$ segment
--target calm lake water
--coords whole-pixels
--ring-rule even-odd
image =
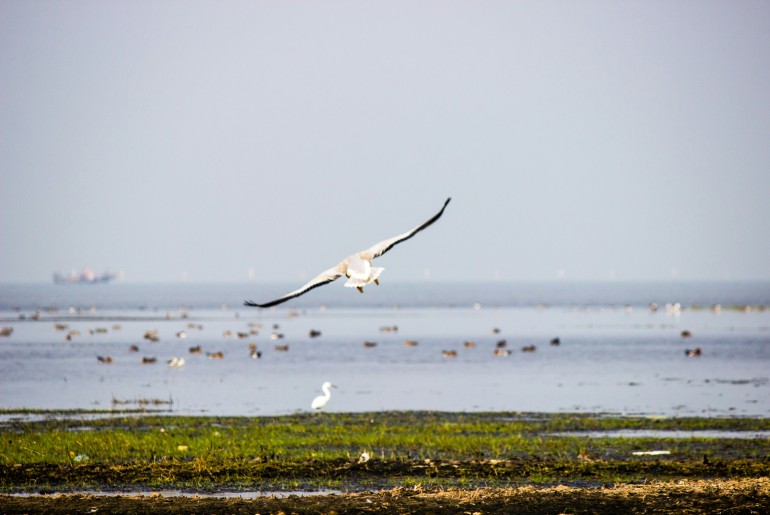
[[[335,384],[327,411],[393,410],[597,412],[675,416],[770,416],[770,311],[756,307],[770,305],[770,283],[551,283],[437,284],[391,284],[368,288],[364,294],[332,284],[271,310],[242,308],[243,299],[264,301],[297,287],[293,284],[59,285],[0,285],[0,326],[13,328],[11,336],[0,337],[0,408],[132,408],[139,399],[172,403],[155,406],[181,414],[266,415],[306,411],[325,380]],[[166,362],[175,357],[185,358],[184,366],[172,369]],[[494,351],[503,340],[510,356],[495,356]],[[262,357],[250,358],[250,344],[255,344]],[[685,350],[701,348],[699,357],[686,357]],[[143,338],[146,331],[156,331],[158,342]],[[99,363],[97,356],[111,357],[112,364]],[[144,357],[156,357],[155,364],[141,364]],[[201,346],[201,354],[191,354],[189,348]],[[222,353],[223,359],[211,359],[208,354]],[[535,346],[534,352],[522,352],[524,346]]]

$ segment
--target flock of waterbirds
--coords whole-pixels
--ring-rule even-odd
[[[258,322],[249,322],[248,330],[240,331],[225,330],[222,334],[223,339],[255,339],[264,325]],[[54,323],[54,329],[65,333],[64,338],[68,341],[83,336],[84,332],[78,329],[71,329],[68,323]],[[509,356],[511,352],[506,339],[497,339],[493,349],[493,355],[498,357]],[[159,330],[155,329],[144,330],[142,339],[150,343],[157,343],[161,341]],[[278,323],[274,323],[269,338],[275,341],[283,341],[285,336]],[[254,359],[262,358],[263,354],[257,347],[257,343],[251,340],[248,344],[248,355]],[[181,368],[185,363],[184,357],[173,356],[165,361],[170,368]],[[90,336],[107,334],[111,329],[103,326],[87,329],[84,333]],[[398,326],[394,325],[379,326],[379,332],[383,334],[398,334]],[[222,350],[205,352],[206,357],[213,359],[222,359],[226,356]],[[204,355],[202,344],[188,347],[189,355]],[[155,364],[159,360],[154,356],[143,355],[139,361],[143,364]],[[97,362],[104,364],[111,364],[115,361],[112,356],[97,355]],[[277,352],[289,352],[289,343],[276,343],[273,348]],[[457,357],[457,349],[441,350],[441,355],[446,358]],[[186,339],[189,333],[186,329],[174,332],[175,339]],[[476,349],[478,344],[473,340],[466,340],[461,345],[467,349]],[[323,331],[316,329],[310,329],[307,336],[312,339],[320,337]],[[407,339],[402,342],[405,347],[418,347],[419,341],[412,339]],[[363,348],[373,348],[379,345],[378,341],[363,340]],[[521,347],[521,352],[533,352],[538,348],[533,343]],[[140,354],[140,345],[135,343],[129,346],[128,351],[133,354]],[[201,323],[189,323],[186,327],[202,331],[204,327]],[[560,337],[550,339],[549,345],[554,346],[561,345]],[[1,336],[11,336],[13,328],[4,328]],[[111,328],[113,332],[122,330],[121,324],[113,324]],[[495,336],[501,332],[499,328],[495,327],[490,330]],[[682,337],[691,337],[690,331],[683,331]]]
[[[187,348],[188,356],[204,356],[211,360],[223,360],[226,355],[222,349],[225,341],[243,341],[244,345],[239,351],[239,357],[247,355],[254,360],[263,359],[263,350],[258,347],[257,340],[270,339],[274,352],[289,352],[290,346],[287,339],[279,323],[240,321],[246,326],[233,330],[229,329],[222,332],[220,343],[214,343],[215,348],[206,350],[200,342]],[[131,360],[140,365],[152,365],[165,362],[170,369],[180,369],[186,365],[186,356],[170,356],[159,360],[156,356],[163,346],[156,346],[162,339],[171,338],[177,341],[184,340],[196,333],[205,331],[201,322],[187,322],[187,311],[183,315],[184,326],[166,329],[164,335],[157,329],[146,329],[140,334],[144,344],[138,341],[129,345],[126,353],[118,355],[96,355],[96,362],[101,365],[111,365],[120,360]],[[453,347],[440,350],[440,356],[436,359],[453,360],[463,351],[467,352],[487,348],[496,359],[511,356],[516,349],[502,335],[503,331],[498,327],[492,327],[490,331],[491,336],[482,337],[479,341],[473,340],[458,341]],[[117,323],[107,326],[98,326],[84,330],[72,328],[69,323],[57,322],[53,325],[54,330],[63,333],[66,341],[72,341],[78,338],[102,337],[111,332],[123,331],[122,325]],[[329,401],[333,385],[326,381],[322,386],[323,395],[315,398],[311,404],[313,410],[323,409]],[[399,333],[398,325],[382,325],[377,329],[380,334],[387,337],[386,345],[394,345],[392,336]],[[532,353],[538,350],[537,342],[522,345],[517,349],[523,353]],[[311,341],[323,337],[322,329],[312,328],[306,334]],[[402,339],[404,349],[418,347],[420,341],[410,338]],[[700,347],[684,349],[685,356],[696,357],[703,355]],[[381,344],[375,339],[362,340],[362,349],[374,348]],[[553,347],[559,347],[562,343],[561,337],[554,337],[541,343]],[[13,333],[13,327],[2,327],[0,331],[0,336],[10,337]],[[693,333],[688,330],[682,330],[679,336],[684,340],[693,339]],[[204,340],[209,347],[215,340],[206,334]],[[231,344],[226,345],[227,355],[231,355],[234,349]],[[299,315],[295,312],[289,311],[290,319]],[[169,313],[165,319],[175,321]]]
[[[263,326],[261,323],[250,322],[248,331],[235,331],[227,330],[223,332],[223,338],[233,338],[244,339],[256,337]],[[324,408],[331,398],[331,388],[337,387],[327,380],[321,387],[323,394],[314,398],[310,406],[312,410],[320,410]],[[511,355],[507,340],[499,338],[494,345],[493,353],[494,357],[505,357]],[[144,331],[143,338],[152,343],[160,342],[159,330],[154,329]],[[185,358],[175,356],[165,361],[170,368],[182,368],[185,364]],[[257,343],[252,341],[248,343],[249,356],[254,359],[262,358],[262,351],[257,350]],[[271,340],[280,340],[284,339],[284,334],[279,331],[280,327],[277,323],[272,325]],[[398,326],[394,325],[379,326],[379,333],[392,334],[398,333]],[[223,351],[205,352],[208,359],[224,359],[225,355]],[[458,350],[441,350],[442,357],[446,359],[457,358]],[[139,362],[146,365],[158,363],[156,356],[143,356]],[[114,360],[112,356],[104,356],[99,355],[96,360],[102,364],[113,364]],[[201,345],[190,346],[188,350],[191,355],[203,354],[203,350]],[[475,341],[465,340],[462,346],[467,349],[475,349],[479,346]],[[289,344],[276,344],[273,349],[278,352],[288,352]],[[107,328],[96,328],[88,331],[88,335],[103,334],[107,333]],[[323,333],[317,329],[310,329],[308,335],[311,339],[320,337]],[[403,342],[404,347],[418,347],[418,340],[408,339]],[[377,342],[366,339],[363,343],[363,348],[373,348],[378,346]],[[537,347],[533,343],[520,348],[522,352],[534,352]],[[179,339],[187,338],[188,332],[183,330],[175,332],[175,337]],[[203,325],[198,323],[189,323],[187,327],[203,331]],[[551,346],[558,346],[561,342],[560,338],[556,337],[549,341]],[[129,348],[130,353],[139,353],[139,345],[132,344]],[[68,330],[68,325],[59,323],[54,326],[58,330]],[[72,336],[81,334],[75,331],[69,331],[66,339],[71,340]],[[500,334],[501,330],[495,326],[491,331],[495,335]],[[112,330],[120,330],[122,326],[115,324]]]

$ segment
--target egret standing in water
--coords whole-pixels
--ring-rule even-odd
[[[331,397],[331,389],[334,385],[327,381],[323,383],[322,388],[324,395],[317,396],[311,403],[311,408],[316,410],[320,410],[327,404]]]
[[[397,244],[409,239],[432,224],[440,218],[451,198],[447,198],[441,210],[426,222],[405,233],[382,241],[363,251],[350,255],[337,265],[323,272],[300,288],[277,299],[263,303],[258,303],[251,301],[245,301],[244,305],[248,306],[265,308],[277,305],[299,296],[315,288],[331,282],[344,275],[348,278],[344,286],[357,288],[359,292],[363,293],[363,287],[371,283],[379,285],[379,276],[385,268],[372,266],[372,260],[381,256]]]

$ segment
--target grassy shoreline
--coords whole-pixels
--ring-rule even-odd
[[[0,494],[25,493],[52,495],[27,498],[0,496],[0,508],[10,512],[14,506],[56,505],[57,494],[87,490],[131,493],[167,489],[189,492],[255,491],[278,492],[336,490],[348,493],[343,496],[295,497],[295,506],[327,506],[330,497],[340,501],[344,497],[355,505],[366,492],[376,491],[381,507],[395,491],[407,502],[466,503],[473,498],[523,498],[536,491],[544,498],[560,499],[568,488],[571,497],[604,495],[622,486],[630,488],[649,486],[733,482],[734,492],[748,503],[767,503],[770,472],[770,438],[702,437],[697,431],[770,431],[770,418],[659,418],[577,414],[400,412],[300,414],[274,417],[216,417],[121,413],[95,417],[92,412],[69,413],[64,418],[43,411],[30,421],[9,420],[0,426],[4,450],[0,459]],[[77,498],[109,508],[117,500],[67,495],[72,503]],[[219,507],[231,512],[237,500],[207,499],[205,503],[230,502]],[[636,430],[662,431],[661,437],[634,436]],[[630,431],[629,436],[598,437],[594,436],[619,430]],[[691,436],[672,438],[665,431],[692,431]],[[279,503],[265,511],[287,510]],[[124,501],[132,504],[138,499],[125,494]],[[633,454],[665,450],[668,454]],[[719,488],[704,498],[719,497]],[[176,500],[176,506],[188,505],[188,500]]]

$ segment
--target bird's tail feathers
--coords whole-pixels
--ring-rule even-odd
[[[344,286],[349,287],[355,287],[359,288],[365,286],[378,278],[385,269],[382,267],[372,267],[368,278],[363,278],[352,276],[345,282]]]
[[[369,283],[368,282],[367,280],[353,277],[350,277],[344,284],[345,287],[362,287]]]

